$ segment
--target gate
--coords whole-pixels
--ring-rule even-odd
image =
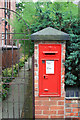
[[[2,111],[0,115],[0,118],[4,119],[14,118],[12,119],[19,118],[17,119],[24,118],[34,118],[34,98],[33,93],[34,95],[33,88],[33,76],[32,72],[33,70],[31,66],[32,66],[32,57],[30,57],[30,48],[26,47],[30,45],[30,37],[29,30],[26,23],[23,19],[19,14],[12,10],[10,10],[6,8],[0,8],[0,11],[2,11],[7,14],[8,13],[15,13],[18,17],[17,16],[19,23],[21,19],[22,22],[23,20],[25,27],[26,25],[27,30],[22,33],[18,33],[12,32],[12,28],[10,28],[10,25],[8,21],[6,21],[6,15],[4,21],[3,18],[0,18],[0,29],[1,27],[0,36],[1,40],[0,44],[2,44],[2,46],[0,46],[0,55],[2,59],[1,58],[0,65],[1,69],[0,74],[1,81],[0,84],[0,88],[2,99],[2,103],[0,107],[2,107]],[[21,38],[17,38],[18,35],[22,36]],[[2,30],[4,27],[5,29],[2,33]],[[26,36],[27,33],[27,38]],[[27,53],[26,51],[27,49]]]

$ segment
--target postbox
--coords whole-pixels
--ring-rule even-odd
[[[39,44],[39,96],[60,96],[61,94],[61,44]]]
[[[33,94],[35,98],[34,97],[35,108],[34,106],[35,114],[35,118],[47,118],[51,119],[58,118],[62,118],[62,120],[65,116],[64,112],[65,112],[65,92],[65,83],[64,85],[65,79],[65,68],[64,64],[65,60],[66,44],[66,41],[69,40],[70,40],[70,38],[68,34],[63,32],[59,30],[57,30],[51,27],[47,27],[37,32],[32,34],[30,39],[34,41],[34,71],[33,76],[34,74],[33,84],[34,92]],[[56,107],[56,112],[55,110]]]

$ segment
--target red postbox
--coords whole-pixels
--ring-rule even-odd
[[[39,44],[39,96],[60,96],[61,94],[61,44]]]

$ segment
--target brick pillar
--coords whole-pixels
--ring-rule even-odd
[[[71,118],[80,119],[80,99],[68,99],[70,100],[66,99],[65,104],[66,102],[65,109],[65,117],[67,118]]]
[[[56,37],[55,39],[53,34],[56,34],[58,34],[59,35],[56,31],[56,33],[55,32],[56,30],[52,28],[48,27],[48,28],[42,30],[33,34],[32,34],[31,38],[32,36],[32,40],[35,40],[34,45],[34,92],[35,96],[34,94],[35,98],[35,118],[65,118],[65,100],[64,102],[65,98],[65,90],[64,86],[65,87],[64,83],[65,79],[65,69],[64,65],[65,59],[65,49],[66,41],[60,38],[64,38],[69,39],[67,36],[69,35],[63,33],[63,32],[60,31],[65,37],[61,36],[57,37],[57,35],[56,35]],[[39,96],[39,44],[61,44],[61,95],[59,96],[52,96],[54,97],[50,96],[49,97],[47,96],[42,96],[44,97]],[[57,31],[59,32],[58,29]],[[50,33],[50,37],[49,35]],[[52,32],[53,30],[53,33]],[[53,35],[53,38],[52,36]]]

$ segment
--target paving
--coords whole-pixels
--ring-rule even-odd
[[[26,62],[25,65],[25,73],[24,71],[24,67],[19,71],[19,75],[14,79],[13,80],[10,85],[9,93],[6,99],[4,101],[3,99],[2,106],[2,114],[1,113],[0,116],[1,119],[1,114],[2,116],[2,118],[21,118],[23,108],[26,95],[26,92],[29,81],[29,75],[28,66],[28,62]],[[25,75],[25,80],[24,78]]]

